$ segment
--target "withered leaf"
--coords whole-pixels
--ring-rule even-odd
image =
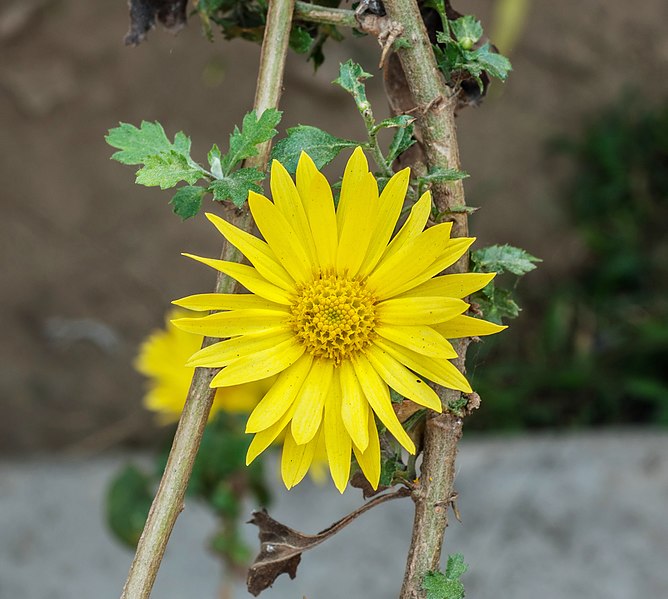
[[[130,28],[124,39],[126,45],[137,45],[145,39],[147,33],[155,26],[156,20],[169,30],[176,33],[186,24],[186,14],[187,0],[129,0],[130,16]]]
[[[249,569],[247,579],[247,588],[252,595],[256,596],[271,586],[279,575],[287,573],[293,580],[303,552],[320,544],[335,534],[363,513],[375,506],[390,500],[410,495],[410,490],[404,487],[400,487],[394,491],[378,496],[336,522],[324,530],[314,535],[307,535],[293,529],[271,518],[266,510],[256,511],[249,522],[258,526],[261,545],[259,554]]]

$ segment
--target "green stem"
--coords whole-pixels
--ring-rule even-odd
[[[339,26],[357,28],[358,24],[355,11],[343,9],[333,8],[311,4],[307,2],[297,1],[295,4],[294,18],[299,20],[309,22]]]
[[[209,414],[215,393],[209,385],[217,370],[201,368],[196,369],[162,478],[147,519],[120,599],[149,599],[170,535],[176,520],[184,505],[184,497]],[[272,0],[269,10],[258,77],[255,110],[260,114],[268,108],[277,108],[282,86],[283,68],[287,52],[287,39],[290,30],[294,0]],[[250,213],[247,209],[233,212],[228,220],[243,230],[249,230],[251,223]],[[221,274],[217,280],[215,291],[219,293],[227,293],[233,290],[235,282]],[[241,255],[233,246],[225,243],[221,252],[223,260],[240,261]],[[268,144],[253,161],[252,165],[265,170],[270,148]],[[203,348],[217,340],[206,338],[203,343]]]
[[[422,586],[426,573],[439,568],[443,539],[448,520],[448,511],[454,491],[455,462],[458,442],[462,433],[462,419],[447,411],[447,406],[460,397],[460,392],[440,388],[439,392],[444,408],[444,414],[429,416],[425,426],[424,451],[419,483],[413,495],[416,507],[412,537],[400,599],[424,599],[425,593]],[[454,115],[455,99],[446,85],[437,67],[430,42],[416,0],[385,0],[384,5],[389,19],[403,28],[402,37],[409,42],[397,50],[407,85],[419,116],[417,121],[428,166],[459,169],[460,165]],[[435,205],[439,213],[445,214],[453,220],[453,235],[458,236],[468,235],[467,213],[450,214],[452,207],[466,205],[462,180],[435,184],[432,189]],[[454,344],[460,357],[455,363],[460,370],[464,370],[466,340]],[[450,271],[463,272],[468,271],[468,257],[464,256]]]

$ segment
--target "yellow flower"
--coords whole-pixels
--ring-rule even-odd
[[[170,321],[177,317],[182,317],[189,313],[184,310],[174,310],[168,316],[165,329],[160,329],[151,333],[142,344],[135,363],[135,368],[148,379],[148,388],[144,398],[144,404],[147,409],[156,413],[160,422],[165,424],[178,420],[183,408],[195,368],[184,366],[192,354],[200,349],[203,337],[176,328]],[[233,413],[250,413],[274,382],[276,377],[270,377],[263,380],[217,389],[212,407],[210,417],[221,410]]]
[[[380,474],[380,450],[376,417],[408,452],[415,453],[414,443],[403,428],[392,407],[389,388],[417,404],[441,412],[441,400],[423,378],[446,387],[468,392],[472,391],[465,378],[449,360],[457,356],[448,339],[492,334],[505,328],[463,315],[469,305],[460,299],[485,286],[494,275],[469,273],[437,276],[467,251],[473,238],[450,238],[451,223],[442,223],[423,231],[431,210],[431,195],[426,192],[414,206],[402,228],[393,236],[409,183],[409,168],[393,175],[381,194],[362,151],[357,148],[346,166],[338,206],[336,210],[330,186],[308,155],[301,153],[295,184],[283,166],[274,160],[271,170],[272,201],[251,191],[247,202],[264,241],[213,215],[207,215],[223,236],[247,257],[252,266],[188,255],[236,279],[250,294],[205,294],[186,297],[173,303],[189,309],[220,311],[207,317],[177,319],[174,324],[182,330],[227,339],[197,352],[188,360],[188,366],[222,368],[211,383],[213,387],[227,387],[279,375],[276,381],[251,414],[245,431],[255,434],[247,455],[248,464],[285,431],[281,468],[284,483],[289,489],[303,478],[323,437],[331,474],[341,493],[349,479],[352,452],[368,481],[376,489]]]

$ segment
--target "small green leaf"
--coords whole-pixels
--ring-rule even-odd
[[[383,459],[381,465],[381,471],[379,485],[388,487],[392,485],[396,475],[399,473],[403,473],[406,471],[406,467],[401,458],[401,456],[393,455]]]
[[[346,61],[348,62],[340,64],[339,77],[332,82],[338,85],[351,94],[360,112],[364,113],[370,110],[370,106],[366,94],[365,85],[361,82],[373,76],[364,71],[360,65],[351,60]]]
[[[470,50],[483,35],[483,29],[480,21],[471,15],[467,15],[450,22],[451,29],[457,40],[465,50]]]
[[[256,168],[242,168],[231,173],[227,176],[212,182],[208,189],[214,195],[214,199],[220,201],[227,200],[231,200],[235,206],[240,207],[246,202],[250,190],[254,191],[258,193],[262,193],[262,189],[259,184],[264,178],[264,174]]]
[[[185,220],[194,216],[200,211],[203,195],[207,192],[205,188],[198,186],[184,186],[178,189],[176,193],[170,201],[173,207],[173,212]]]
[[[512,70],[512,66],[508,58],[494,51],[489,43],[486,43],[474,52],[475,58],[480,67],[492,77],[498,78],[502,81],[506,80],[510,71]]]
[[[173,151],[147,157],[143,167],[137,172],[135,182],[142,185],[149,186],[159,186],[162,190],[176,186],[179,182],[184,181],[191,185],[203,178],[208,174],[199,167],[193,167],[184,155],[172,150]]]
[[[388,164],[391,164],[399,156],[416,142],[415,138],[413,137],[414,129],[413,125],[411,124],[403,128],[397,130],[390,144],[387,157]]]
[[[211,171],[211,173],[216,179],[220,179],[224,177],[222,169],[221,158],[221,154],[220,150],[216,144],[214,144],[208,154],[208,159]]]
[[[222,160],[222,170],[228,176],[236,164],[249,157],[257,155],[256,146],[272,139],[277,133],[276,127],[281,120],[282,112],[272,108],[264,111],[258,120],[255,110],[244,115],[241,131],[237,126],[230,136],[230,147],[229,151]]]
[[[405,128],[409,125],[415,121],[415,117],[408,115],[400,115],[383,120],[374,126],[370,132],[375,133],[384,128]]]
[[[503,324],[503,319],[509,319],[516,318],[521,310],[517,303],[514,300],[512,291],[495,286],[491,281],[485,288],[471,296],[471,301],[479,306],[481,312],[485,319],[498,324]]]
[[[291,173],[295,173],[300,152],[305,151],[311,158],[319,169],[330,162],[344,149],[359,146],[359,142],[338,138],[316,127],[304,125],[300,125],[287,130],[287,136],[276,143],[272,152],[272,158],[278,161]]]
[[[465,593],[464,586],[460,579],[463,574],[467,571],[468,567],[464,562],[463,555],[458,553],[450,556],[449,555],[445,574],[438,572],[430,572],[426,574],[423,583],[423,588],[426,592],[426,599],[463,599]]]
[[[313,39],[308,31],[302,27],[298,26],[293,26],[290,34],[289,43],[290,47],[296,52],[300,54],[304,54],[308,53],[313,42]]]
[[[455,169],[436,167],[430,170],[426,175],[419,177],[419,181],[424,184],[425,183],[441,182],[461,180],[470,176],[466,172]]]
[[[495,245],[476,250],[471,254],[471,259],[474,264],[474,272],[494,272],[501,273],[506,271],[516,275],[521,276],[535,269],[535,263],[541,262],[542,260],[533,256],[524,250],[519,248],[508,245]]]
[[[133,465],[128,465],[116,475],[108,488],[106,500],[106,519],[111,530],[119,540],[130,547],[135,547],[143,529],[153,497],[151,482],[148,476]]]

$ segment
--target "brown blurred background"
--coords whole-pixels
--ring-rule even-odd
[[[149,438],[152,418],[141,408],[142,382],[131,366],[139,341],[160,324],[171,299],[212,287],[212,273],[180,257],[181,250],[215,256],[221,243],[201,216],[182,224],[167,205],[171,193],[135,186],[133,169],[108,160],[113,150],[104,141],[105,132],[120,121],[160,120],[170,136],[181,129],[193,138],[193,156],[201,161],[213,141],[226,147],[228,133],[251,106],[259,48],[248,42],[206,42],[195,19],[176,37],[161,30],[152,31],[147,42],[136,48],[123,47],[122,39],[128,25],[125,2],[66,0],[5,0],[0,3],[0,163],[3,217],[0,221],[0,402],[0,452],[48,450],[90,451]],[[466,183],[469,204],[482,207],[472,220],[472,229],[483,244],[511,242],[543,258],[544,264],[523,283],[529,289],[567,275],[582,257],[581,243],[564,223],[561,181],[566,174],[544,151],[547,139],[578,130],[596,111],[619,98],[623,90],[652,102],[668,93],[668,6],[664,0],[649,0],[631,5],[621,0],[562,1],[530,1],[526,22],[510,56],[515,69],[506,85],[494,84],[482,108],[465,110],[458,119],[463,168],[472,175]],[[285,86],[283,127],[314,123],[342,137],[361,138],[362,127],[351,100],[330,82],[336,77],[339,61],[351,57],[377,76],[378,50],[373,40],[348,38],[343,44],[328,42],[326,63],[316,74],[301,56],[290,54]],[[490,36],[495,27],[494,2],[480,0],[455,3],[458,10],[479,16]],[[378,117],[386,111],[380,75],[367,85]]]

